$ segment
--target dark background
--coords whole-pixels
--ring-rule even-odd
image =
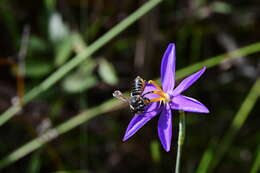
[[[226,52],[258,42],[260,38],[260,0],[233,0],[227,1],[207,0],[193,0],[176,1],[166,0],[94,54],[90,59],[67,75],[59,82],[24,107],[24,109],[7,123],[0,127],[0,155],[1,159],[33,138],[41,134],[46,130],[59,124],[78,114],[81,110],[98,105],[112,97],[111,93],[116,89],[123,91],[129,91],[133,79],[138,75],[148,79],[157,79],[160,74],[160,62],[164,51],[170,42],[176,43],[177,51],[177,70],[181,68]],[[22,82],[17,80],[17,71],[14,65],[24,63],[25,73],[24,78],[25,92],[36,86],[77,53],[77,45],[71,42],[71,34],[76,32],[88,46],[147,1],[119,0],[73,0],[41,1],[27,0],[23,1],[13,0],[0,0],[0,111],[4,112],[17,98],[17,93],[24,93],[21,88]],[[172,148],[168,154],[161,148],[157,134],[157,116],[153,119],[132,138],[126,142],[122,142],[122,138],[132,115],[126,106],[124,109],[99,116],[59,137],[38,150],[5,168],[2,172],[54,172],[64,170],[68,172],[92,172],[96,173],[111,172],[172,172],[175,165],[178,133],[178,112],[173,111],[174,117]],[[191,173],[195,172],[206,149],[225,134],[251,87],[259,74],[259,53],[224,62],[212,68],[208,68],[206,72],[197,83],[184,94],[199,100],[207,106],[211,113],[207,115],[187,113],[187,134],[182,157],[182,171]],[[256,155],[257,146],[260,141],[259,124],[259,101],[252,111],[214,172],[249,172]],[[19,52],[26,28],[30,30],[27,52],[24,60],[19,59]],[[103,68],[108,68],[110,76],[101,72]],[[220,150],[221,145],[214,149]]]

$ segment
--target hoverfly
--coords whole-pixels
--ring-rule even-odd
[[[130,109],[134,114],[138,114],[143,113],[145,112],[145,108],[150,102],[150,100],[146,97],[143,96],[151,92],[149,92],[144,94],[142,94],[146,86],[146,84],[145,80],[138,76],[137,76],[134,81],[132,87],[131,93],[129,98],[123,96],[123,94],[118,90],[116,90],[113,94],[114,97],[121,100],[121,101],[129,103]]]

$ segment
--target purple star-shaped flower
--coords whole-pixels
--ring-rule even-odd
[[[178,110],[190,112],[205,113],[209,113],[209,111],[203,104],[196,100],[192,98],[182,95],[182,92],[188,88],[205,72],[206,68],[204,67],[198,72],[193,74],[186,78],[174,89],[175,81],[175,44],[171,43],[168,46],[164,54],[161,64],[161,72],[162,90],[154,81],[149,81],[143,93],[152,92],[154,93],[148,94],[144,97],[150,98],[151,102],[147,107],[145,113],[136,115],[133,117],[127,128],[123,141],[125,141],[135,134],[135,133],[151,119],[156,115],[160,114],[158,125],[158,133],[161,143],[163,147],[167,152],[170,150],[172,133],[172,110]]]

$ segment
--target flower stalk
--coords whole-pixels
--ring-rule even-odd
[[[180,163],[182,152],[182,147],[184,143],[185,137],[185,113],[182,111],[180,111],[179,124],[179,128],[178,143],[177,155],[176,162],[175,173],[179,173],[180,171]]]

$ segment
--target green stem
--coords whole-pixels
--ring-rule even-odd
[[[255,105],[260,95],[260,78],[258,79],[257,79],[255,83],[249,92],[247,96],[240,107],[240,108],[234,118],[230,126],[221,140],[219,140],[218,144],[211,144],[209,148],[205,152],[200,163],[198,168],[197,173],[205,173],[214,172],[215,169],[218,165],[231,146],[234,139],[241,128],[245,123],[245,122],[250,114],[250,113]]]
[[[43,146],[46,143],[51,141],[56,138],[62,134],[67,132],[80,125],[101,114],[103,114],[108,111],[112,111],[119,108],[123,106],[122,102],[111,103],[110,99],[102,104],[86,110],[70,119],[60,124],[59,126],[55,127],[44,134],[36,138],[25,144],[8,155],[1,160],[0,161],[0,169],[1,169],[20,159]],[[176,74],[176,81],[186,76],[191,73],[195,72],[203,66],[207,66],[209,68],[219,64],[226,60],[226,54],[222,54],[222,55],[210,58],[208,60],[200,62],[194,65],[191,65],[177,71]],[[228,54],[240,53],[240,57],[248,55],[260,51],[260,43],[258,42],[232,52]],[[13,106],[7,111],[9,116],[11,116],[20,110],[20,106]],[[55,135],[52,135],[53,130],[54,131],[59,132]],[[237,56],[230,56],[227,58],[237,58]],[[48,136],[52,136],[46,139],[49,140],[44,140]],[[130,93],[123,93],[127,95]],[[207,170],[208,168],[203,169]]]
[[[257,173],[260,169],[260,143],[257,148],[257,152],[255,160],[253,163],[253,165],[250,171],[250,173]]]
[[[182,151],[182,147],[184,143],[185,137],[185,113],[182,111],[180,111],[179,126],[178,144],[177,154],[176,165],[175,169],[175,173],[179,173],[180,171],[180,163]]]
[[[84,111],[78,115],[52,129],[47,130],[45,133],[38,137],[32,140],[16,150],[0,161],[0,170],[23,157],[28,154],[37,149],[56,138],[62,134],[67,132],[72,129],[82,124],[82,123],[87,121],[97,115],[103,113],[103,114],[112,111],[120,109],[123,105],[117,100],[116,99],[112,99],[100,105],[93,108],[89,108],[88,110]]]
[[[219,146],[221,146],[215,154],[215,156],[213,160],[212,159],[212,164],[209,172],[212,172],[217,166],[223,157],[230,147],[235,137],[240,129],[247,119],[253,107],[258,99],[260,92],[259,90],[260,86],[260,78],[256,80],[256,81],[245,100],[241,106],[238,112],[234,118],[230,127],[227,131],[224,136],[221,140]]]
[[[35,98],[48,89],[61,79],[64,76],[89,57],[98,50],[115,37],[140,18],[152,9],[162,1],[163,0],[150,0],[121,22],[114,27],[101,37],[75,57],[65,64],[40,84],[34,88],[24,96],[24,104],[26,104]],[[15,115],[15,114],[19,112],[21,108],[21,106],[17,104],[16,104],[12,106],[5,112],[0,116],[0,126],[2,125]]]

